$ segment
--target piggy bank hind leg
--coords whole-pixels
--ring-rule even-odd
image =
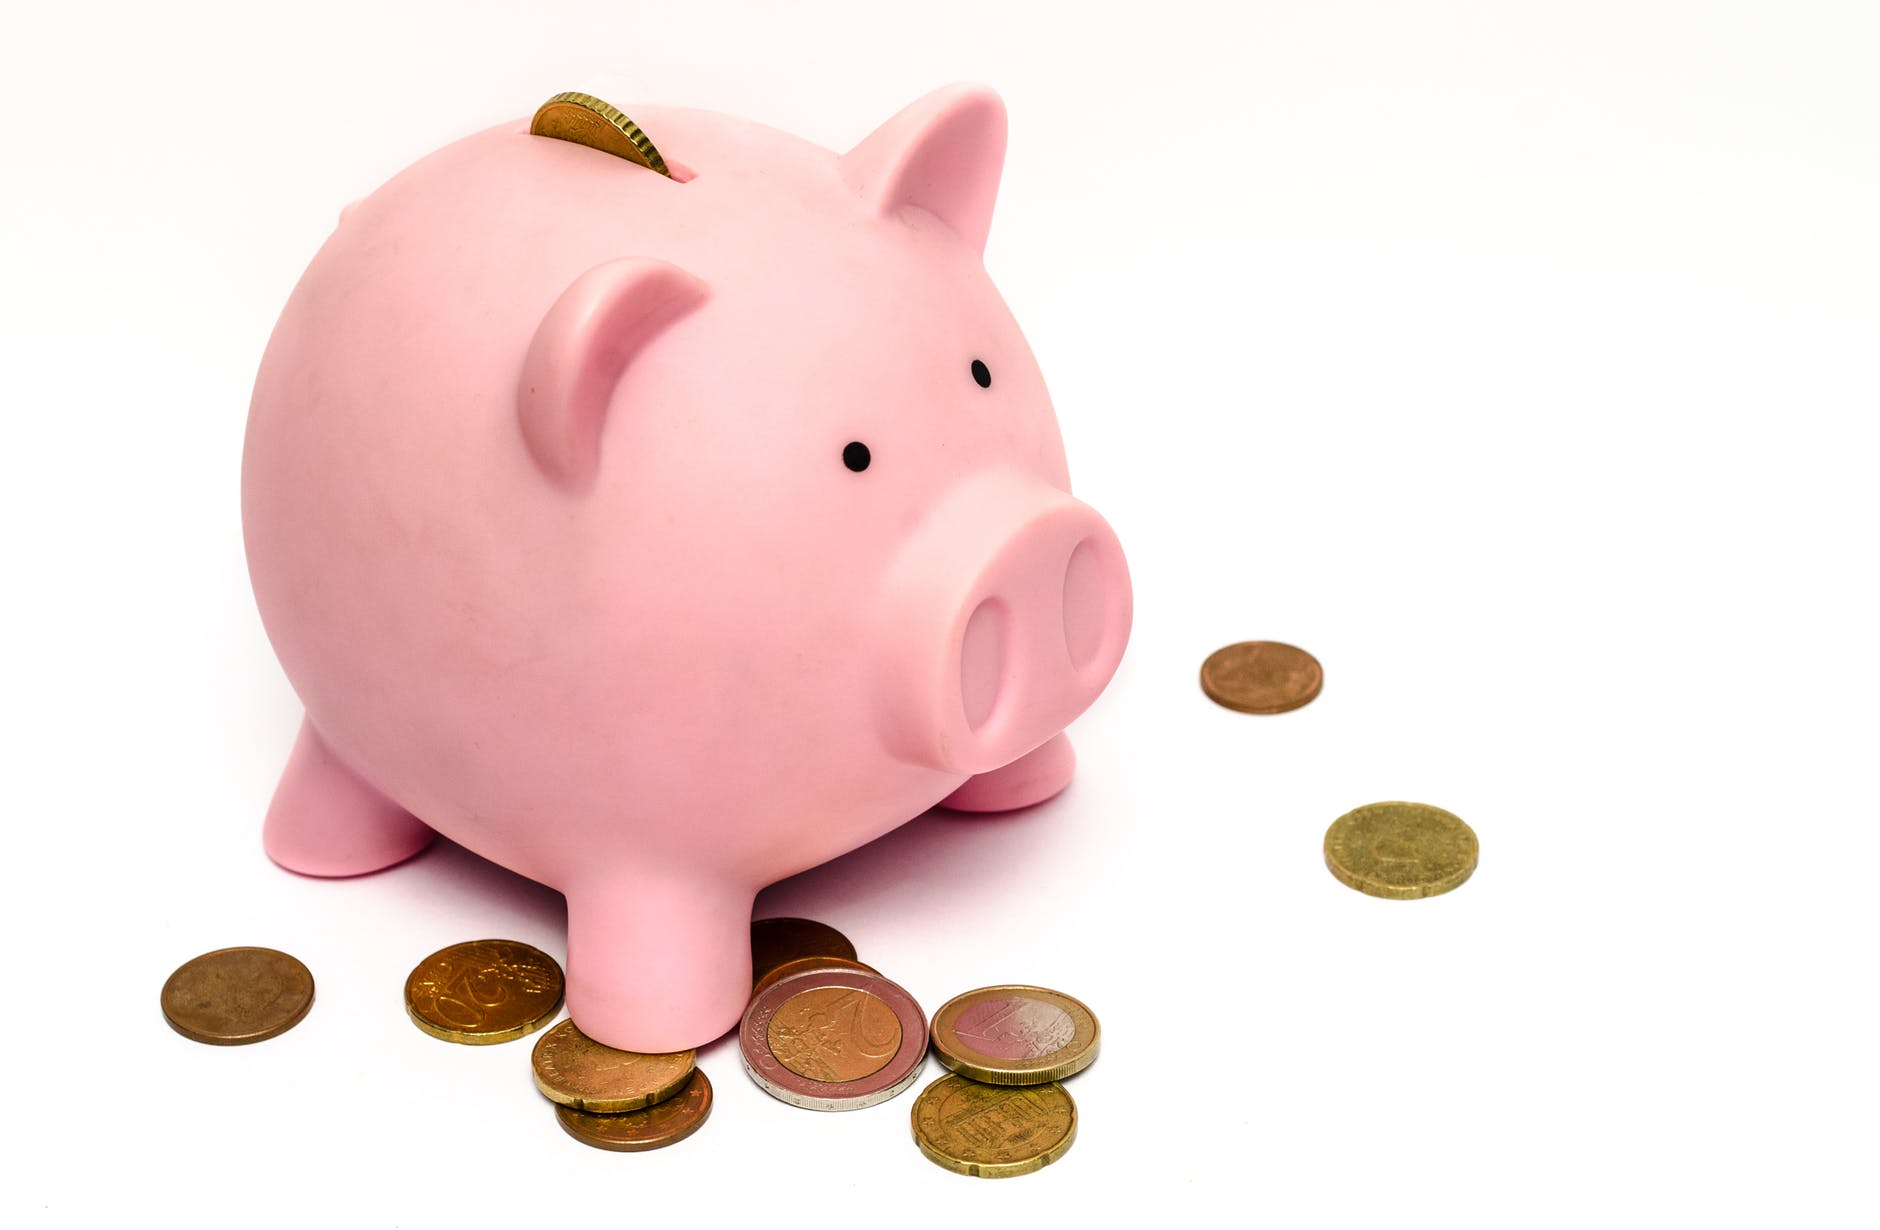
[[[301,874],[330,877],[358,875],[391,866],[423,850],[435,832],[373,788],[336,758],[308,721],[304,721],[266,816],[263,833],[264,848],[273,862]]]
[[[972,776],[938,805],[949,810],[971,812],[1002,812],[1032,806],[1054,797],[1068,786],[1075,770],[1075,753],[1062,732],[1012,763],[990,772]]]
[[[566,1000],[571,1018],[582,1032],[609,1047],[646,1053],[680,1051],[703,1045],[737,1026],[751,993],[750,922],[755,891],[673,880],[654,874],[624,875],[568,889],[568,959]]]

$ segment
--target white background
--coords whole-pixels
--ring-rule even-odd
[[[1874,1225],[1876,1144],[1875,430],[1880,380],[1880,12],[1871,3],[1277,3],[1131,6],[329,3],[313,5],[18,5],[0,35],[4,571],[9,1069],[2,1209],[68,1225],[174,1209],[194,1225],[935,1224],[1002,1222],[1306,1225]],[[1137,631],[1113,688],[1074,729],[1081,775],[1063,798],[1032,813],[979,821],[929,817],[760,898],[760,911],[825,918],[928,1006],[989,981],[1035,981],[1085,998],[1104,1022],[1104,1058],[1073,1082],[1082,1134],[1061,1164],[1003,1184],[946,1174],[915,1151],[903,1098],[857,1114],[813,1115],[764,1096],[724,1040],[702,1052],[719,1103],[700,1135],[655,1155],[605,1155],[567,1140],[528,1078],[528,1042],[478,1050],[433,1042],[403,1019],[403,975],[443,943],[502,934],[564,952],[562,900],[446,844],[387,874],[338,883],[296,879],[262,857],[258,825],[298,719],[247,592],[236,492],[247,396],[273,317],[342,206],[430,149],[609,73],[631,78],[638,97],[733,112],[842,149],[932,86],[977,78],[1003,92],[1013,135],[987,259],[1050,379],[1080,494],[1112,519],[1135,570]],[[1378,902],[1338,885],[1320,862],[1325,826],[1354,805],[1400,797],[1449,807],[1480,833],[1481,869],[1459,892],[1426,902]],[[202,1048],[164,1027],[157,990],[186,957],[234,943],[283,947],[313,968],[319,1000],[300,1028],[252,1048]],[[1302,712],[1259,719],[1214,708],[1195,686],[1208,651],[1250,637],[1298,642],[1325,663],[1324,696]]]

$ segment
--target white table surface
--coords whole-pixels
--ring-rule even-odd
[[[364,4],[38,6],[10,15],[0,49],[6,546],[10,1145],[0,1207],[44,1224],[469,1226],[698,1224],[1873,1225],[1876,1129],[1875,430],[1880,393],[1880,10],[1870,4],[1420,3],[1072,5]],[[1006,97],[1012,140],[987,260],[1050,379],[1079,492],[1116,525],[1135,571],[1137,629],[1114,686],[1072,730],[1082,769],[1069,793],[1032,813],[979,821],[930,817],[764,894],[759,911],[825,918],[928,1006],[985,982],[1031,980],[1081,996],[1103,1019],[1104,1057],[1073,1083],[1082,1135],[1059,1165],[1007,1184],[969,1181],[928,1164],[908,1138],[911,1095],[857,1114],[812,1115],[763,1095],[723,1040],[702,1053],[719,1104],[699,1136],[655,1155],[611,1156],[569,1142],[528,1080],[528,1046],[447,1047],[402,1018],[401,980],[418,957],[453,940],[504,934],[564,952],[562,899],[446,844],[392,872],[340,883],[294,878],[262,857],[258,824],[299,717],[247,591],[236,494],[247,393],[274,315],[341,206],[433,147],[608,73],[638,82],[638,97],[739,113],[841,149],[932,86],[983,79]],[[1449,807],[1480,833],[1481,869],[1459,892],[1426,902],[1378,902],[1338,885],[1320,863],[1324,827],[1351,806],[1398,797]],[[156,993],[172,967],[202,950],[248,942],[297,953],[319,980],[313,1013],[279,1040],[237,1050],[195,1046],[164,1028]],[[1195,671],[1214,647],[1252,637],[1298,642],[1325,663],[1324,695],[1300,713],[1259,719],[1209,705]]]

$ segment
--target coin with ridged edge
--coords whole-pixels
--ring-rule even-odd
[[[419,1029],[441,1040],[474,1045],[501,1043],[524,1036],[549,1023],[560,1009],[564,984],[562,969],[552,956],[518,941],[487,939],[453,945],[430,955],[411,972],[404,987],[408,1016]]]
[[[838,968],[815,971],[774,984],[750,1003],[739,1033],[739,1046],[747,1072],[759,1087],[781,1100],[806,1109],[836,1111],[860,1109],[886,1101],[906,1089],[918,1077],[928,1045],[926,1018],[907,990],[876,974]]]
[[[314,979],[305,965],[291,955],[268,948],[236,947],[208,952],[185,963],[170,975],[161,991],[160,1002],[166,1021],[182,1036],[211,1045],[245,1045],[276,1037],[304,1019],[314,998]]]
[[[654,1105],[678,1093],[690,1078],[696,1063],[696,1051],[651,1054],[617,1050],[594,1041],[581,1032],[572,1020],[565,1020],[542,1035],[531,1052],[536,1087],[551,1101],[599,1114],[623,1113]]]
[[[1454,814],[1430,805],[1408,802],[1383,802],[1357,808],[1338,818],[1328,829],[1323,843],[1326,867],[1341,882],[1370,896],[1392,899],[1415,899],[1447,893],[1468,880],[1479,859],[1479,841],[1471,828]]]
[[[559,1104],[554,1107],[558,1121],[571,1137],[591,1147],[618,1152],[640,1152],[661,1148],[677,1143],[695,1133],[709,1117],[713,1102],[713,1089],[703,1070],[694,1069],[686,1085],[675,1096],[642,1109],[619,1114],[598,1114]]]
[[[913,1135],[922,1153],[940,1166],[957,1173],[984,1178],[1005,1178],[1033,1172],[1061,1158],[1074,1142],[1077,1128],[1076,1103],[1058,1082],[1027,1086],[991,1086],[949,1073],[922,1090],[911,1111]]]
[[[858,960],[856,948],[846,936],[832,927],[814,920],[791,917],[756,919],[751,925],[751,937],[754,984],[783,963],[809,957],[832,957],[850,961]]]
[[[1215,651],[1204,661],[1200,674],[1201,687],[1208,697],[1226,708],[1253,714],[1277,714],[1300,708],[1315,699],[1322,689],[1323,675],[1319,661],[1306,651],[1281,642],[1253,641],[1234,644]]]
[[[530,133],[586,146],[627,160],[669,177],[671,172],[659,151],[637,124],[617,108],[594,96],[577,92],[565,92],[556,95],[542,105],[532,119]]]
[[[1013,1086],[1041,1084],[1066,1078],[1088,1067],[1097,1057],[1101,1031],[1093,1013],[1078,1000],[1053,990],[1027,985],[1000,985],[967,992],[948,1001],[934,1014],[931,1033],[935,1053],[945,1066],[974,1080],[988,1084]]]

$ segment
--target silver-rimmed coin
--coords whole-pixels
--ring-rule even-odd
[[[911,1085],[920,1073],[928,1043],[926,1019],[916,1000],[903,988],[881,976],[861,971],[835,968],[815,971],[774,984],[751,1002],[740,1030],[739,1043],[746,1070],[760,1087],[778,1099],[803,1108],[828,1111],[860,1109],[887,1101]]]

